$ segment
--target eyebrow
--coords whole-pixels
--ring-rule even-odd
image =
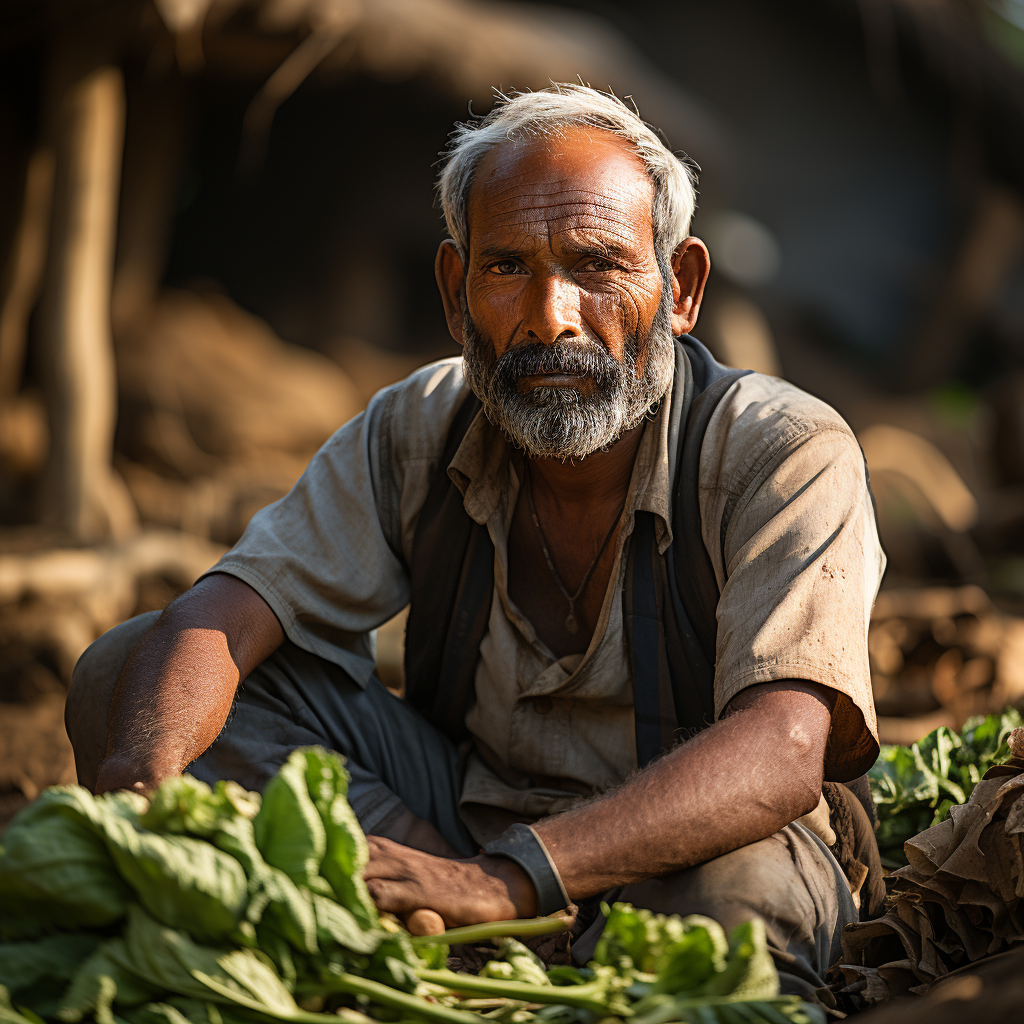
[[[635,257],[630,247],[613,240],[604,241],[586,236],[581,237],[574,232],[567,232],[565,247],[577,255],[606,257],[615,260],[628,260]],[[480,255],[486,259],[517,259],[531,254],[533,247],[524,247],[493,244],[481,248]]]
[[[578,236],[574,237],[574,233],[569,232],[566,247],[579,254],[605,257],[617,260],[625,260],[634,256],[629,247],[614,240],[602,240],[586,236]]]
[[[496,245],[492,244],[484,247],[480,250],[480,254],[487,259],[515,259],[529,254],[529,249],[504,245]]]

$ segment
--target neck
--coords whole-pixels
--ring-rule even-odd
[[[630,481],[637,452],[643,435],[644,420],[638,425],[626,433],[607,450],[596,452],[578,462],[563,461],[552,458],[531,458],[528,464],[534,489],[545,491],[561,507],[593,508],[595,503],[610,500],[623,501]]]

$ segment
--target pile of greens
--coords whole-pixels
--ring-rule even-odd
[[[759,921],[741,925],[728,936],[711,919],[664,917],[616,903],[593,961],[585,968],[549,969],[515,938],[565,929],[564,918],[486,924],[415,939],[389,917],[379,915],[362,880],[368,846],[346,798],[348,778],[339,757],[317,747],[296,750],[260,798],[229,782],[212,788],[187,776],[166,781],[150,800],[128,792],[94,797],[78,786],[51,787],[12,821],[0,848],[0,1024],[78,1024],[227,1024],[425,1021],[441,1024],[542,1024],[588,1024],[614,1017],[645,1024],[691,1021],[703,1024],[824,1024],[822,1013],[792,997],[778,997],[778,980]],[[477,976],[447,970],[448,944],[496,940],[494,957]]]
[[[952,805],[965,803],[989,767],[1011,756],[1006,739],[1014,729],[1022,725],[1021,715],[1012,707],[1000,714],[968,719],[960,733],[943,726],[909,747],[882,746],[878,760],[867,776],[880,823],[877,836],[883,863],[890,867],[907,864],[902,845],[909,839],[943,820]]]

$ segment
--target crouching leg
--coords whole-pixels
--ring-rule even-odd
[[[389,692],[375,677],[363,687],[342,669],[286,641],[243,681],[224,729],[213,744],[185,770],[211,784],[220,779],[233,779],[249,789],[260,790],[297,746],[321,745],[345,755],[350,776],[349,800],[365,832],[394,838],[411,816],[432,826],[452,848],[463,856],[477,853],[458,811],[458,758],[453,745],[410,706]],[[73,744],[80,783],[92,789],[106,750],[109,712],[117,679],[130,654],[160,617],[156,612],[130,620],[110,631],[88,648],[76,666],[65,712],[66,725]]]
[[[773,836],[690,869],[612,890],[599,898],[609,902],[622,901],[663,914],[700,914],[717,920],[727,932],[739,923],[756,918],[764,922],[769,948],[779,972],[782,992],[796,994],[814,1002],[816,990],[825,986],[824,974],[840,958],[842,928],[858,919],[850,890],[837,862],[821,841],[801,825],[792,824]],[[580,908],[582,933],[573,941],[573,957],[581,964],[591,957],[604,925],[604,917],[586,906]],[[593,916],[592,923],[587,921],[587,909]]]

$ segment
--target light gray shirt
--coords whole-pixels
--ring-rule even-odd
[[[737,693],[754,684],[790,679],[818,682],[836,691],[826,775],[847,780],[867,769],[877,753],[877,732],[867,655],[867,623],[884,566],[861,451],[848,425],[825,403],[778,379],[750,373],[733,384],[712,415],[700,453],[699,496],[703,535],[720,587],[714,707],[718,716]],[[679,444],[670,391],[656,416],[646,424],[625,503],[615,562],[597,626],[587,652],[556,659],[508,595],[507,537],[522,477],[522,460],[481,413],[473,422],[447,471],[462,492],[467,513],[488,529],[495,551],[493,602],[476,672],[476,702],[466,721],[473,740],[465,761],[461,808],[475,837],[483,843],[513,820],[533,820],[624,781],[637,768],[629,661],[623,622],[623,574],[636,510],[655,513],[658,548],[664,553],[672,539],[671,495]],[[374,673],[373,631],[410,601],[409,565],[417,519],[439,462],[453,417],[467,394],[459,357],[428,365],[380,394],[325,444],[288,495],[255,515],[240,542],[211,570],[233,574],[261,593],[294,643],[337,664],[364,686]]]

